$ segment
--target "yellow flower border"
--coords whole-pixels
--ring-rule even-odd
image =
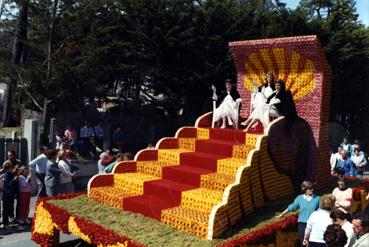
[[[37,205],[35,216],[34,229],[35,234],[36,233],[43,234],[48,234],[46,235],[52,236],[55,225],[52,220],[51,215],[43,206],[43,202],[42,202]]]
[[[82,239],[86,242],[90,244],[91,244],[91,241],[89,237],[82,232],[75,221],[75,217],[73,216],[71,216],[68,220],[68,230],[76,236],[80,237]]]

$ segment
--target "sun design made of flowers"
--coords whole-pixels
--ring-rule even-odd
[[[290,90],[296,102],[313,91],[316,84],[315,69],[313,62],[311,60],[305,59],[298,53],[293,51],[289,51],[283,48],[267,48],[265,49],[261,49],[256,52],[251,53],[248,57],[245,63],[246,70],[246,74],[244,78],[244,85],[249,91],[253,92],[253,81],[256,80],[258,86],[262,85],[265,81],[265,76],[267,72],[273,72],[276,79],[280,79],[284,81],[286,85],[286,90]]]

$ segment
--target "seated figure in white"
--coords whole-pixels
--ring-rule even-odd
[[[214,109],[213,114],[213,122],[219,121],[223,119],[221,128],[226,128],[226,121],[228,121],[228,124],[236,127],[237,129],[239,114],[239,106],[242,100],[238,92],[232,84],[228,78],[225,82],[225,86],[226,90],[222,92],[218,97],[215,86],[212,86],[213,92],[213,100],[216,101],[218,106]]]
[[[268,72],[266,75],[265,79],[266,83],[265,83],[259,87],[257,87],[255,79],[253,82],[254,87],[254,91],[251,96],[251,103],[250,112],[259,107],[262,105],[264,105],[270,95],[274,92],[275,88],[275,83],[274,85],[275,79],[274,75],[272,72]],[[241,125],[247,126],[246,121],[241,123]]]
[[[270,117],[278,117],[283,114],[284,111],[283,106],[283,102],[285,94],[284,84],[280,79],[275,82],[275,89],[271,95],[267,99],[263,104],[260,104],[255,107],[247,120],[242,124],[247,126],[245,130],[247,132],[258,120],[262,122],[264,128],[266,128],[270,121]]]
[[[271,72],[267,72],[265,80],[267,82],[258,88],[256,85],[256,83],[254,80],[254,93],[252,94],[252,98],[251,102],[252,106],[252,109],[254,109],[261,105],[265,103],[268,97],[274,92],[275,88],[275,78],[273,73]]]

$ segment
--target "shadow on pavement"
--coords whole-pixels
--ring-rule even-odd
[[[79,239],[73,240],[72,240],[64,242],[56,246],[59,247],[91,247],[96,245],[87,244],[89,243],[82,241],[84,240]]]
[[[32,227],[32,225],[31,224],[28,224],[24,225],[10,225],[9,228],[4,228],[0,229],[0,234],[0,238],[2,238],[1,236],[3,236],[10,235],[15,233],[30,232]]]

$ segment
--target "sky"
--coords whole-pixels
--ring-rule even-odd
[[[356,0],[356,9],[359,15],[359,19],[364,25],[369,26],[369,0]],[[283,0],[280,2],[285,2],[289,8],[294,9],[296,8],[300,1],[301,0]]]

